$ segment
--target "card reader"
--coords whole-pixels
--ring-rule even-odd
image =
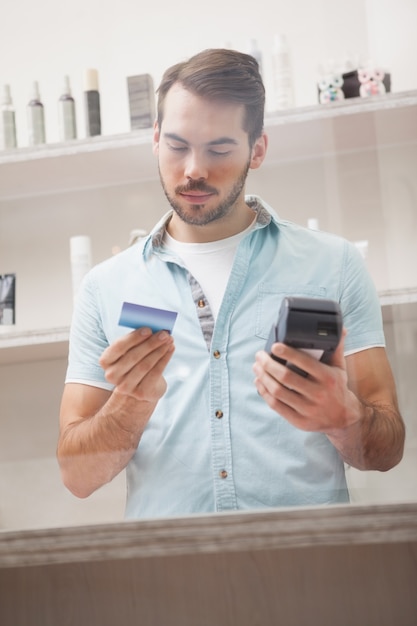
[[[327,362],[339,343],[341,337],[343,325],[341,309],[337,301],[326,299],[291,296],[284,298],[279,313],[277,323],[272,326],[265,349],[274,359],[285,364],[292,369],[303,376],[307,376],[306,372],[276,356],[271,353],[272,344],[277,342],[284,343],[295,348],[304,350],[312,353],[320,360]]]

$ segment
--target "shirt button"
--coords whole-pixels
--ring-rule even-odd
[[[219,351],[217,350],[216,349],[213,353],[214,358],[219,359],[221,355]]]
[[[228,474],[226,470],[223,470],[219,472],[219,476],[223,479],[227,478]]]
[[[202,299],[198,300],[198,304],[197,302],[199,308],[204,308],[206,304],[204,299]]]
[[[215,414],[216,418],[221,419],[223,416],[223,412],[221,410],[217,410]]]

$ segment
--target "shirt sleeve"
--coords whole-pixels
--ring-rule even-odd
[[[69,354],[68,365],[65,382],[79,382],[111,390],[113,386],[106,381],[103,370],[99,363],[99,358],[109,344],[103,329],[98,304],[97,292],[94,279],[94,272],[90,272],[83,280],[78,291],[74,307],[69,338]]]
[[[385,339],[383,327],[381,307],[374,283],[365,265],[362,257],[354,245],[346,241],[342,277],[342,289],[340,302],[343,314],[343,322],[348,332],[345,341],[345,353],[351,353],[370,347],[385,346]]]

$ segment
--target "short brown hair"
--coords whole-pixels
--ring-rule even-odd
[[[255,58],[250,55],[233,50],[217,48],[205,50],[193,56],[187,61],[178,63],[167,69],[162,78],[158,91],[157,121],[160,129],[163,120],[165,99],[169,90],[175,83],[179,83],[186,89],[195,94],[204,98],[238,103],[245,106],[244,130],[248,133],[250,147],[254,144],[255,140],[262,134],[264,121],[265,91],[258,64]]]

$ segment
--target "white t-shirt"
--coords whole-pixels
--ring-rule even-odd
[[[230,274],[236,250],[240,242],[249,231],[253,229],[257,218],[243,231],[230,237],[216,241],[204,243],[187,243],[176,240],[165,231],[164,242],[166,248],[176,253],[190,272],[199,283],[210,305],[215,320],[220,307]]]

